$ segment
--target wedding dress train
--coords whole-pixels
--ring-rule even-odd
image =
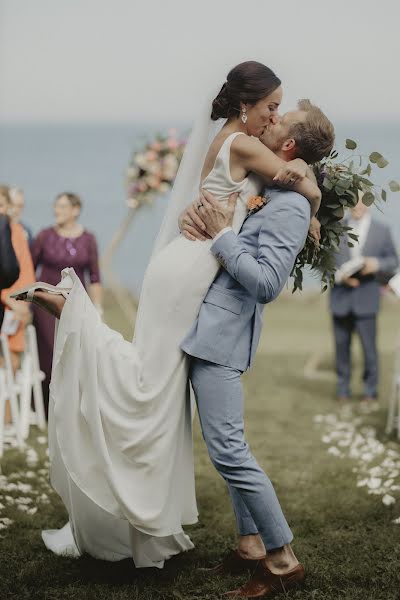
[[[194,546],[181,527],[197,522],[192,445],[192,410],[188,378],[188,359],[178,346],[195,320],[202,301],[220,266],[210,251],[211,242],[192,242],[180,235],[156,254],[151,261],[144,279],[133,342],[129,343],[103,323],[73,269],[65,269],[62,275],[71,277],[72,287],[57,326],[50,393],[49,440],[52,484],[61,497],[69,513],[70,525],[58,531],[47,531],[42,534],[47,547],[56,553],[76,555],[86,552],[95,557],[110,560],[132,557],[137,567],[163,566],[164,560]],[[233,192],[239,192],[233,227],[238,232],[247,213],[246,201],[249,195],[259,192],[259,181],[250,177],[235,183],[230,176],[230,146],[237,134],[231,134],[222,144],[213,169],[201,184],[223,202]]]

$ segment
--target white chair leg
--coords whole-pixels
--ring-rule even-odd
[[[4,374],[5,372],[5,378],[6,398],[10,401],[11,418],[15,429],[18,448],[22,450],[24,448],[24,444],[21,433],[21,428],[18,404],[17,395],[17,386],[14,379],[14,375],[12,367],[11,358],[8,343],[8,339],[3,333],[0,335],[1,347],[5,365]]]
[[[46,430],[46,422],[42,386],[41,384],[42,376],[40,369],[38,352],[36,331],[33,325],[29,325],[27,328],[27,335],[29,347],[29,350],[32,362],[32,372],[33,394],[37,425],[42,430]]]
[[[32,362],[30,354],[27,351],[24,356],[22,365],[19,374],[20,398],[20,423],[22,439],[26,440],[29,436],[31,408],[32,390],[32,380],[31,376],[32,370]]]

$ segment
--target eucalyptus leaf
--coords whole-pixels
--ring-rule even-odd
[[[323,182],[323,186],[327,191],[331,191],[333,189],[334,185],[334,184],[329,178],[325,177]]]
[[[344,215],[344,210],[342,206],[332,211],[332,214],[337,217],[341,219]]]
[[[375,164],[376,163],[380,160],[384,158],[383,157],[379,152],[372,152],[369,157],[370,162]]]
[[[374,203],[375,199],[375,195],[371,192],[366,192],[362,197],[362,201],[364,205],[369,207],[370,206]]]
[[[359,181],[360,181],[366,185],[370,187],[373,187],[374,184],[368,179],[363,177],[359,177]]]
[[[387,160],[382,157],[382,158],[377,160],[376,163],[379,168],[384,168],[390,163]]]
[[[345,145],[346,149],[353,150],[355,150],[357,147],[357,143],[353,140],[347,137]]]
[[[389,187],[392,192],[396,192],[400,191],[400,185],[397,181],[393,180],[392,179],[389,183]]]

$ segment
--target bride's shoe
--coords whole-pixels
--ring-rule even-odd
[[[61,304],[55,298],[50,300],[46,295],[49,294],[53,296],[62,296],[65,300],[67,299],[72,286],[68,286],[68,282],[64,279],[56,286],[42,282],[38,282],[30,286],[16,291],[10,295],[11,298],[22,301],[31,302],[36,304],[58,318],[60,317],[64,302]]]

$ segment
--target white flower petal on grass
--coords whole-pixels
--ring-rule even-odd
[[[32,515],[36,514],[37,510],[38,510],[37,507],[33,507],[29,509],[28,509],[27,513],[30,515]]]
[[[313,421],[316,423],[321,423],[324,421],[325,417],[322,415],[316,415],[313,417]]]
[[[3,510],[5,507],[1,502],[0,505],[0,510]]]
[[[381,485],[382,480],[379,478],[370,478],[367,483],[367,486],[371,489],[376,489],[380,487]]]
[[[361,454],[360,459],[365,462],[370,462],[373,460],[374,456],[372,453],[369,452]]]
[[[397,451],[392,449],[388,449],[387,453],[389,457],[394,458],[398,458],[400,457],[400,453]]]
[[[389,479],[387,480],[383,483],[384,488],[385,487],[391,487],[394,482],[394,479]]]
[[[322,442],[327,444],[331,442],[331,437],[328,435],[326,435],[322,437]]]
[[[400,517],[397,518],[392,521],[394,524],[400,524]]]
[[[343,439],[339,441],[338,444],[341,447],[346,447],[350,446],[351,442],[351,440],[349,439]]]
[[[23,512],[27,512],[29,507],[24,504],[20,504],[17,506],[18,510],[19,510]]]
[[[32,490],[32,486],[33,485],[29,484],[18,482],[17,487],[18,491],[19,491],[23,493],[30,493]]]
[[[46,444],[47,442],[47,438],[44,436],[40,436],[37,438],[37,442],[40,444]]]
[[[5,500],[8,504],[13,505],[15,504],[15,502],[14,498],[10,496],[7,496],[6,495]]]
[[[27,505],[32,503],[32,499],[30,498],[18,497],[20,498],[16,498],[15,501],[18,504],[23,504]]]
[[[395,484],[397,485],[392,485],[390,489],[392,490],[390,491],[400,491],[400,485],[399,485]]]
[[[392,496],[388,494],[386,494],[382,499],[383,504],[384,504],[387,506],[389,506],[395,503],[396,501],[396,499]]]
[[[364,479],[357,482],[357,487],[363,487],[368,485],[368,481],[369,481],[368,479]]]
[[[33,448],[29,448],[26,453],[26,461],[29,466],[35,466],[39,461],[39,457],[37,452]]]
[[[341,452],[340,451],[337,447],[333,446],[331,446],[328,450],[327,452],[332,455],[335,456],[341,456]]]
[[[1,523],[8,527],[14,523],[15,522],[8,518],[0,518],[0,523]]]

